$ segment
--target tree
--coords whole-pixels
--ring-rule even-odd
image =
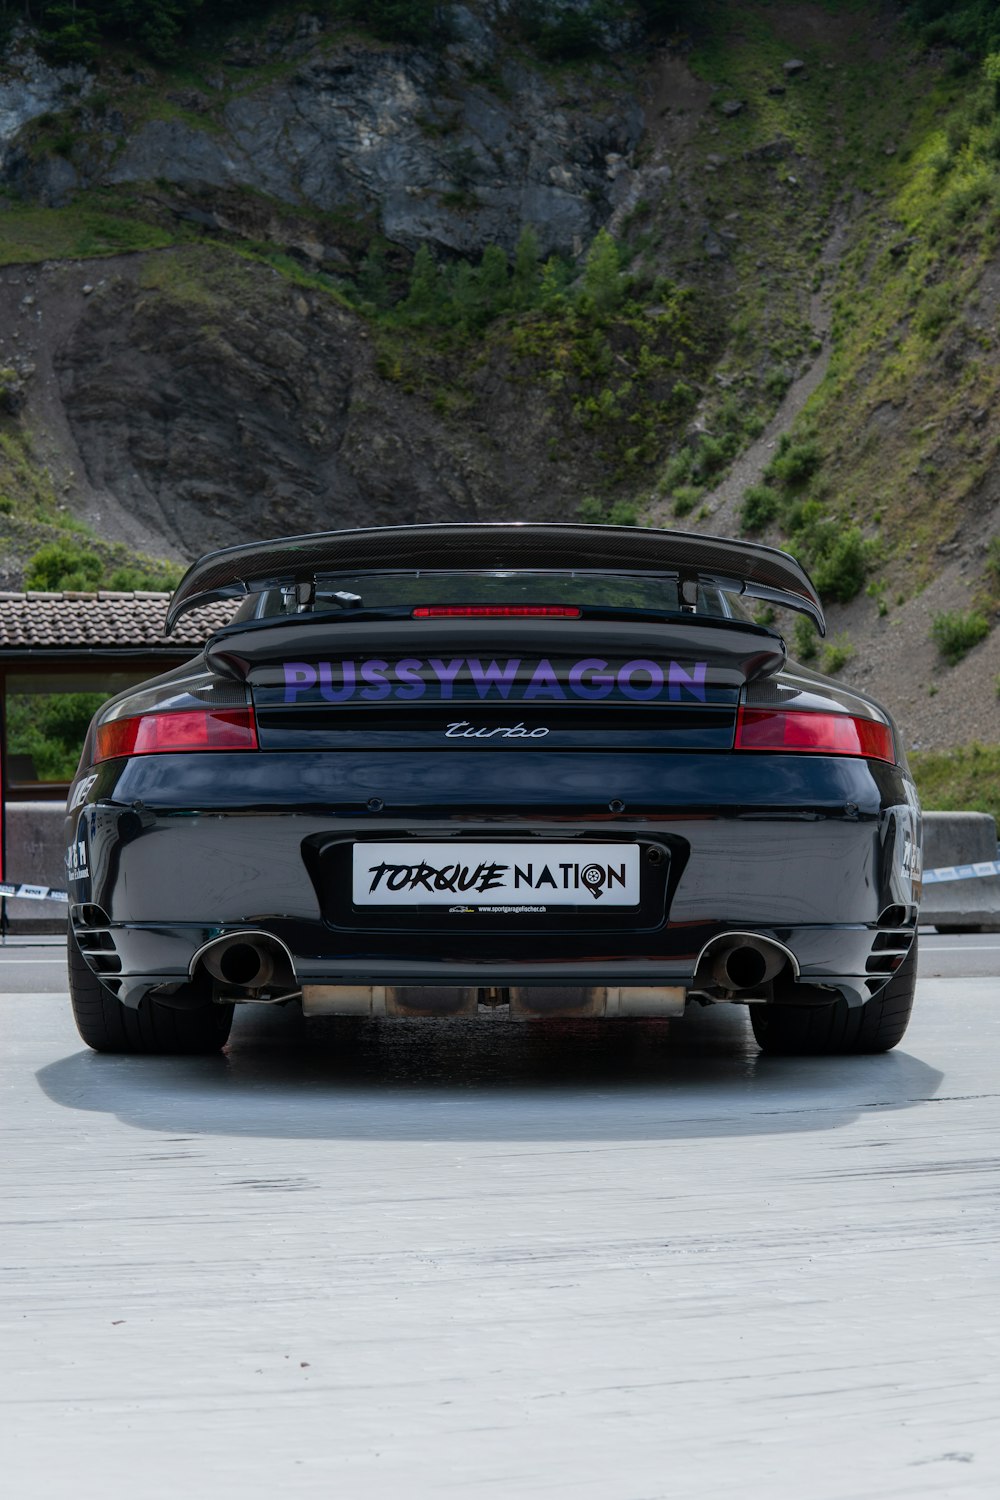
[[[479,302],[484,322],[497,316],[506,309],[509,299],[509,264],[507,254],[499,245],[491,244],[485,248],[479,268],[478,279]]]
[[[983,62],[983,72],[987,81],[993,85],[993,96],[994,108],[1000,109],[1000,52],[994,52],[987,55]]]
[[[586,57],[599,50],[602,39],[602,27],[607,21],[617,19],[621,11],[607,0],[589,0],[589,3],[563,6],[556,0],[519,0],[518,13],[522,34],[544,58],[554,61],[568,61]]]
[[[571,273],[568,267],[568,263],[554,255],[548,258],[542,268],[538,298],[539,305],[552,309],[558,308],[563,305],[567,288],[571,279]]]
[[[597,234],[587,254],[583,276],[583,299],[597,314],[606,315],[616,310],[624,298],[626,283],[621,271],[619,250],[612,236],[602,228]]]
[[[168,60],[177,55],[184,32],[202,5],[202,0],[35,0],[34,4],[24,6],[28,18],[38,22],[45,51],[59,62],[88,62],[95,56],[101,36],[116,37],[133,42],[157,59]],[[207,0],[207,10],[221,12],[224,0]]]
[[[357,281],[358,292],[363,301],[367,302],[379,310],[383,310],[389,305],[390,292],[384,248],[374,243],[360,263]]]
[[[98,25],[92,7],[78,5],[74,3],[51,4],[45,7],[41,38],[45,50],[53,60],[62,63],[87,63],[95,57],[99,43]]]
[[[177,58],[185,24],[201,4],[200,0],[147,0],[135,1],[129,8],[140,12],[135,21],[135,31],[140,45],[154,57],[167,61]]]
[[[512,300],[515,310],[522,311],[534,305],[539,290],[541,271],[538,236],[530,225],[522,230],[515,249],[512,283]]]
[[[402,305],[402,310],[412,321],[423,322],[429,321],[438,309],[440,299],[439,276],[438,267],[428,246],[424,244],[418,248],[413,263],[408,294]]]
[[[927,44],[949,45],[980,55],[995,52],[1000,46],[1000,14],[995,0],[913,0],[906,10],[906,18],[918,31]]]
[[[415,43],[431,40],[439,28],[439,0],[361,0],[352,7],[353,18],[386,39]]]

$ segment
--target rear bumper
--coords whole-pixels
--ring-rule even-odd
[[[297,986],[578,987],[693,987],[698,954],[711,939],[737,929],[740,924],[719,922],[667,927],[645,953],[613,954],[569,950],[537,956],[528,944],[504,957],[488,952],[479,957],[453,952],[395,948],[390,955],[376,947],[350,952],[333,951],[328,928],[279,919],[217,924],[113,924],[94,919],[92,906],[74,907],[73,926],[88,956],[101,952],[114,957],[104,974],[125,981],[123,999],[133,991],[136,1003],[151,986],[180,982],[188,979],[193,958],[200,948],[222,934],[265,931],[282,942],[292,955]],[[776,939],[795,955],[802,984],[823,984],[841,990],[852,1003],[866,999],[889,978],[890,969],[879,957],[897,951],[881,948],[881,940],[891,937],[904,946],[916,927],[844,925],[773,927],[757,924],[752,930],[760,937]],[[99,934],[106,939],[98,948],[93,939]]]
[[[611,986],[692,986],[698,954],[711,938],[736,929],[774,938],[794,953],[803,982],[835,985],[850,997],[865,998],[889,973],[878,956],[913,933],[919,896],[919,815],[912,785],[898,768],[844,757],[630,753],[519,754],[481,752],[158,756],[102,766],[86,799],[68,818],[71,919],[85,948],[97,931],[126,995],[187,978],[194,953],[218,935],[250,929],[270,933],[289,949],[298,985]],[[670,876],[641,926],[585,910],[563,917],[407,913],[373,926],[370,913],[352,915],[348,900],[333,913],[308,852],[331,842],[415,836],[425,839],[525,838],[636,841],[668,849]]]

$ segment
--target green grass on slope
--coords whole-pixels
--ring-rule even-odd
[[[122,199],[113,199],[105,205],[93,195],[82,195],[72,206],[57,209],[8,203],[0,204],[0,265],[4,265],[70,258],[87,258],[163,248],[174,243],[179,236],[134,214],[126,218],[131,206]]]
[[[37,520],[58,524],[59,504],[50,476],[35,460],[29,437],[20,426],[8,418],[0,417],[0,516],[16,516],[22,520]]]
[[[181,570],[173,563],[139,554],[125,544],[105,541],[95,536],[89,524],[77,518],[59,496],[44,460],[39,457],[33,435],[14,418],[0,415],[0,565],[9,576],[24,572],[23,585],[30,589],[173,589]]]
[[[908,759],[925,810],[944,811],[976,811],[990,813],[1000,822],[1000,746],[975,744],[947,750],[911,752]]]
[[[793,7],[758,2],[734,15],[719,3],[705,7],[709,23],[691,55],[692,68],[716,87],[716,104],[739,99],[744,109],[695,145],[727,160],[709,180],[708,206],[717,222],[739,211],[732,263],[738,274],[730,330],[731,362],[739,390],[754,355],[777,375],[803,359],[787,292],[819,252],[819,228],[836,204],[851,223],[838,263],[814,271],[832,291],[832,357],[825,380],[784,442],[784,449],[814,451],[810,473],[783,474],[784,450],[765,477],[767,492],[750,495],[742,524],[784,540],[816,574],[830,574],[824,597],[847,600],[869,576],[885,611],[926,584],[940,563],[935,550],[952,535],[1000,453],[1000,356],[992,266],[1000,243],[1000,88],[967,53],[922,50],[897,16],[866,0],[822,0],[806,25]],[[763,151],[786,186],[786,204],[761,191],[756,211],[740,181]],[[975,603],[997,613],[986,575],[974,581]],[[782,64],[794,56],[806,64],[801,74],[785,79]],[[834,553],[839,535],[850,541],[850,569]],[[771,250],[761,240],[766,228],[778,244]]]
[[[939,565],[936,548],[951,537],[1000,451],[1000,362],[991,267],[1000,241],[1000,109],[994,88],[975,68],[959,76],[939,60],[901,55],[896,70],[913,93],[908,118],[890,140],[876,189],[862,200],[854,235],[838,269],[833,302],[833,353],[827,376],[799,424],[819,437],[823,458],[821,471],[799,499],[834,497],[842,515],[863,527],[867,536],[880,529],[883,573],[908,594],[924,586]]]
[[[827,0],[810,9],[760,3],[734,11],[718,3],[706,10],[707,25],[690,58],[694,72],[715,88],[715,111],[691,144],[692,156],[705,164],[705,207],[713,225],[734,227],[725,253],[736,279],[729,298],[728,348],[717,374],[733,397],[759,417],[771,415],[787,388],[821,350],[810,320],[818,315],[814,294],[837,285],[847,258],[835,259],[830,234],[838,224],[851,244],[851,224],[867,204],[882,204],[891,186],[893,165],[917,113],[924,111],[929,75],[888,12],[867,0]],[[744,530],[776,532],[813,573],[824,599],[846,602],[863,587],[867,574],[878,565],[877,519],[865,498],[833,484],[826,468],[831,449],[826,430],[806,415],[793,434],[784,436],[762,485],[756,486],[741,517]],[[721,404],[703,417],[713,435],[723,426]],[[724,112],[727,101],[738,101],[742,111],[729,117]],[[793,58],[803,66],[788,76],[783,65]],[[675,478],[676,462],[664,469],[665,481]]]

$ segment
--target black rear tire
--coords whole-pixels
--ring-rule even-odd
[[[217,1052],[225,1045],[231,1029],[234,1006],[213,1004],[210,999],[192,1008],[178,1009],[145,997],[136,1010],[121,1003],[91,970],[81,951],[75,934],[70,929],[67,948],[69,990],[75,1021],[82,1040],[96,1052],[159,1055],[202,1055]]]
[[[850,1008],[841,997],[828,1005],[750,1005],[750,1017],[755,1038],[764,1052],[773,1055],[834,1055],[883,1053],[896,1046],[905,1033],[912,1009],[917,972],[917,940],[915,936],[909,953],[881,992],[863,1005]]]

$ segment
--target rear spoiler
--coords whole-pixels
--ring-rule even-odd
[[[428,569],[476,570],[497,567],[658,574],[677,578],[681,584],[705,584],[802,612],[812,619],[821,635],[826,635],[822,603],[806,573],[790,554],[762,544],[666,529],[538,522],[416,524],[412,525],[323,532],[234,546],[206,554],[189,568],[172,597],[165,622],[168,634],[185,612],[210,602],[312,582],[317,576],[347,572]]]

